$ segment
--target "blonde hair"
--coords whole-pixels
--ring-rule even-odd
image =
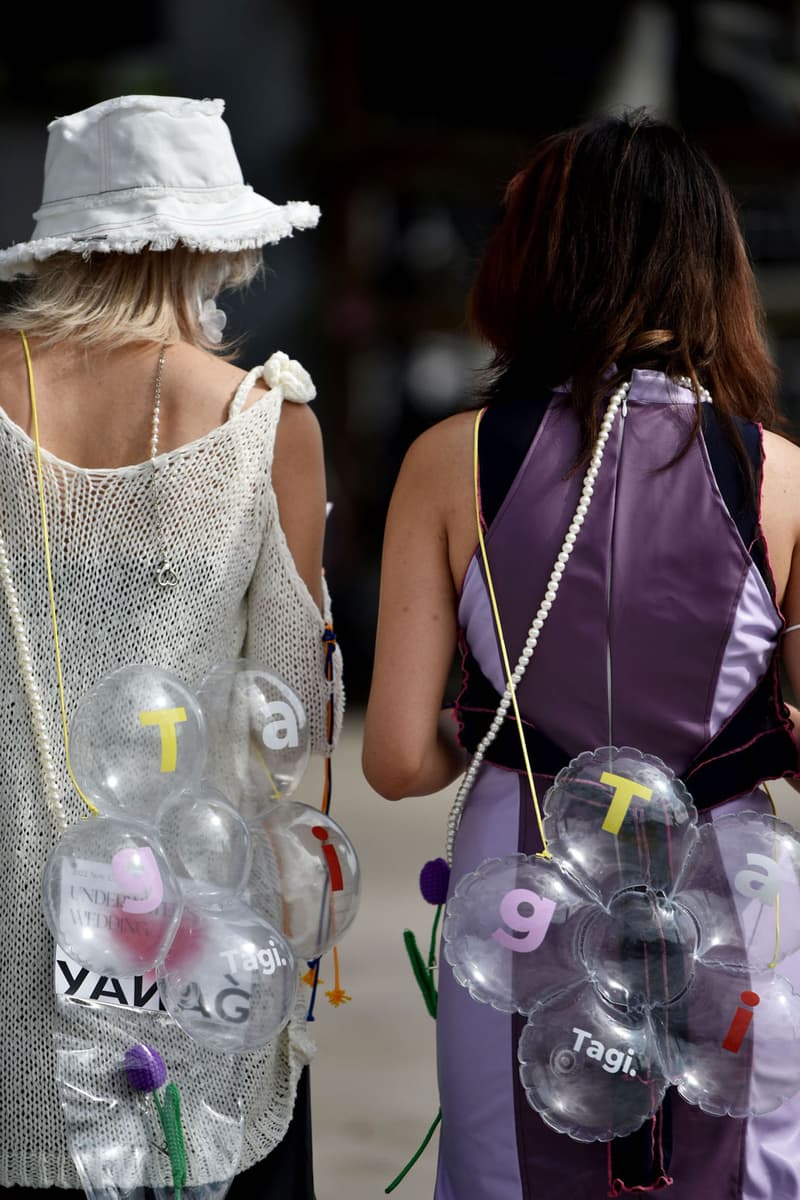
[[[232,252],[198,252],[179,246],[165,251],[145,250],[135,254],[97,252],[85,256],[70,252],[59,253],[37,263],[34,276],[21,282],[17,293],[0,317],[0,330],[22,331],[52,343],[68,339],[86,346],[143,341],[171,342],[186,341],[226,358],[232,355],[235,344],[229,339],[215,345],[206,337],[199,320],[201,303],[224,291],[247,287],[263,270],[262,250],[250,249]]]

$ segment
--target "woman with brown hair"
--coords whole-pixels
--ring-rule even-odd
[[[389,800],[437,792],[467,770],[468,792],[453,844],[450,890],[488,858],[542,850],[524,760],[528,757],[539,796],[576,754],[602,746],[632,746],[661,758],[687,786],[703,819],[740,808],[771,812],[763,781],[798,775],[798,750],[777,677],[781,660],[795,694],[800,684],[800,450],[780,433],[776,372],[765,341],[758,295],[731,197],[714,166],[676,130],[640,112],[597,120],[546,139],[507,188],[503,215],[487,246],[469,299],[472,328],[494,353],[480,407],[443,420],[414,441],[399,472],[386,523],[377,643],[362,757],[367,780]],[[442,1122],[436,1200],[518,1200],[562,1196],[577,1200],[657,1188],[677,1198],[800,1196],[800,1102],[794,1099],[766,1116],[738,1119],[708,1115],[669,1090],[658,1111],[630,1136],[581,1144],[553,1131],[528,1104],[518,1075],[517,1048],[524,1019],[475,1002],[440,955],[437,1032]],[[462,655],[463,683],[453,709],[441,707],[455,650]],[[502,642],[511,666],[523,740],[509,705]]]

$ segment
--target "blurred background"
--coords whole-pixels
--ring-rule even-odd
[[[240,359],[249,366],[279,347],[301,360],[314,375],[328,458],[331,515],[327,552],[339,637],[347,655],[348,693],[353,705],[365,700],[372,652],[383,519],[398,463],[414,435],[466,402],[485,354],[465,330],[464,301],[483,242],[497,215],[504,185],[542,136],[600,111],[643,104],[680,125],[707,148],[733,187],[763,294],[788,413],[800,418],[800,11],[796,0],[717,0],[528,5],[498,1],[468,18],[462,5],[408,0],[401,6],[278,0],[142,0],[112,21],[107,3],[84,0],[79,11],[54,5],[45,21],[18,4],[5,17],[4,55],[0,65],[0,133],[7,165],[0,203],[0,245],[28,237],[40,196],[47,121],[112,95],[143,92],[222,97],[247,182],[277,201],[306,198],[322,206],[320,227],[267,250],[271,284],[228,308],[234,328],[245,336]]]
[[[795,429],[800,429],[800,4],[786,1],[688,0],[539,5],[496,1],[484,8],[416,0],[397,5],[312,3],[304,0],[141,0],[130,8],[86,0],[77,8],[48,6],[47,16],[16,4],[4,16],[4,48],[0,62],[0,134],[6,166],[0,201],[0,246],[27,239],[40,198],[47,121],[114,95],[139,92],[222,98],[246,181],[274,200],[306,199],[321,205],[321,225],[266,251],[270,283],[235,302],[221,301],[242,341],[240,362],[249,367],[279,348],[302,361],[316,379],[332,503],[325,558],[345,660],[349,718],[334,764],[337,815],[361,852],[364,890],[361,914],[343,947],[344,981],[354,1000],[338,1011],[322,1004],[316,1025],[321,1051],[313,1072],[319,1200],[377,1198],[412,1153],[436,1112],[432,1028],[406,964],[400,932],[410,924],[425,946],[432,914],[417,896],[416,876],[423,861],[443,851],[448,794],[389,807],[371,793],[359,773],[360,712],[367,695],[376,615],[383,522],[394,478],[409,442],[431,423],[468,404],[486,354],[465,329],[464,302],[484,241],[498,214],[504,185],[542,136],[600,112],[641,105],[679,125],[706,148],[732,187],[764,301],[773,351],[781,372],[783,406]],[[397,1190],[403,1200],[430,1197],[436,1155],[432,1146]],[[310,800],[319,781],[312,771],[305,788]]]

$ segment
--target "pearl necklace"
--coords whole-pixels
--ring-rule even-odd
[[[578,505],[552,569],[541,604],[530,626],[523,650],[503,694],[487,733],[479,744],[466,771],[449,814],[447,823],[446,850],[447,862],[452,867],[454,844],[466,800],[487,751],[497,736],[512,702],[512,690],[515,692],[532,658],[543,627],[557,594],[560,583],[588,512],[608,437],[620,407],[624,417],[627,411],[626,399],[631,386],[631,380],[621,385],[610,398],[584,479]],[[686,376],[679,376],[673,381],[683,388],[694,389],[694,383]],[[701,386],[699,392],[700,401],[711,402],[709,390]]]
[[[695,385],[688,376],[682,375],[674,378],[675,383],[682,387],[690,390],[694,390]],[[712,398],[710,392],[703,385],[698,385],[699,389],[699,395],[701,402],[705,402],[712,403]]]
[[[610,398],[584,478],[580,497],[573,517],[552,569],[546,588],[544,597],[530,625],[524,646],[489,728],[477,748],[467,769],[448,817],[446,843],[447,863],[452,867],[454,844],[465,802],[486,753],[498,734],[512,701],[512,690],[516,690],[533,656],[544,624],[556,598],[558,589],[589,509],[608,437],[620,407],[626,412],[626,398],[631,385],[629,380],[620,386]]]
[[[4,535],[0,530],[0,580],[6,599],[10,616],[20,669],[30,709],[35,738],[44,780],[46,798],[61,837],[65,833],[67,826],[64,804],[60,794],[45,716],[34,674],[33,664],[24,623],[11,573]]]

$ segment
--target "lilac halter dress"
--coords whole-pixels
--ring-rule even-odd
[[[625,414],[613,426],[586,519],[530,665],[517,692],[540,799],[558,771],[580,752],[611,744],[629,745],[660,757],[685,781],[704,820],[736,807],[772,811],[762,781],[795,774],[800,766],[779,689],[776,649],[785,623],[776,606],[755,504],[709,403],[703,405],[703,430],[674,465],[659,471],[686,444],[695,416],[695,396],[656,371],[634,371]],[[658,1189],[669,1200],[793,1200],[800,1197],[800,1095],[765,1117],[742,1119],[710,1116],[669,1090],[660,1111],[635,1134],[606,1143],[580,1143],[550,1129],[527,1102],[518,1076],[517,1045],[525,1017],[505,1014],[472,999],[440,953],[437,1052],[442,1115],[435,1200],[586,1200]],[[567,474],[578,449],[578,426],[562,392],[545,398],[528,451],[485,528],[487,550],[509,657],[516,662],[578,500],[583,472]],[[514,722],[508,719],[486,756],[465,806],[455,846],[451,886],[486,859],[542,848]],[[505,682],[484,570],[477,553],[465,574],[459,610],[465,676],[457,705],[463,744],[472,752],[489,726]],[[740,431],[759,481],[762,456],[760,428],[741,422]],[[482,502],[494,466],[483,452],[483,425],[479,455]],[[781,968],[800,991],[800,964],[788,961]]]

